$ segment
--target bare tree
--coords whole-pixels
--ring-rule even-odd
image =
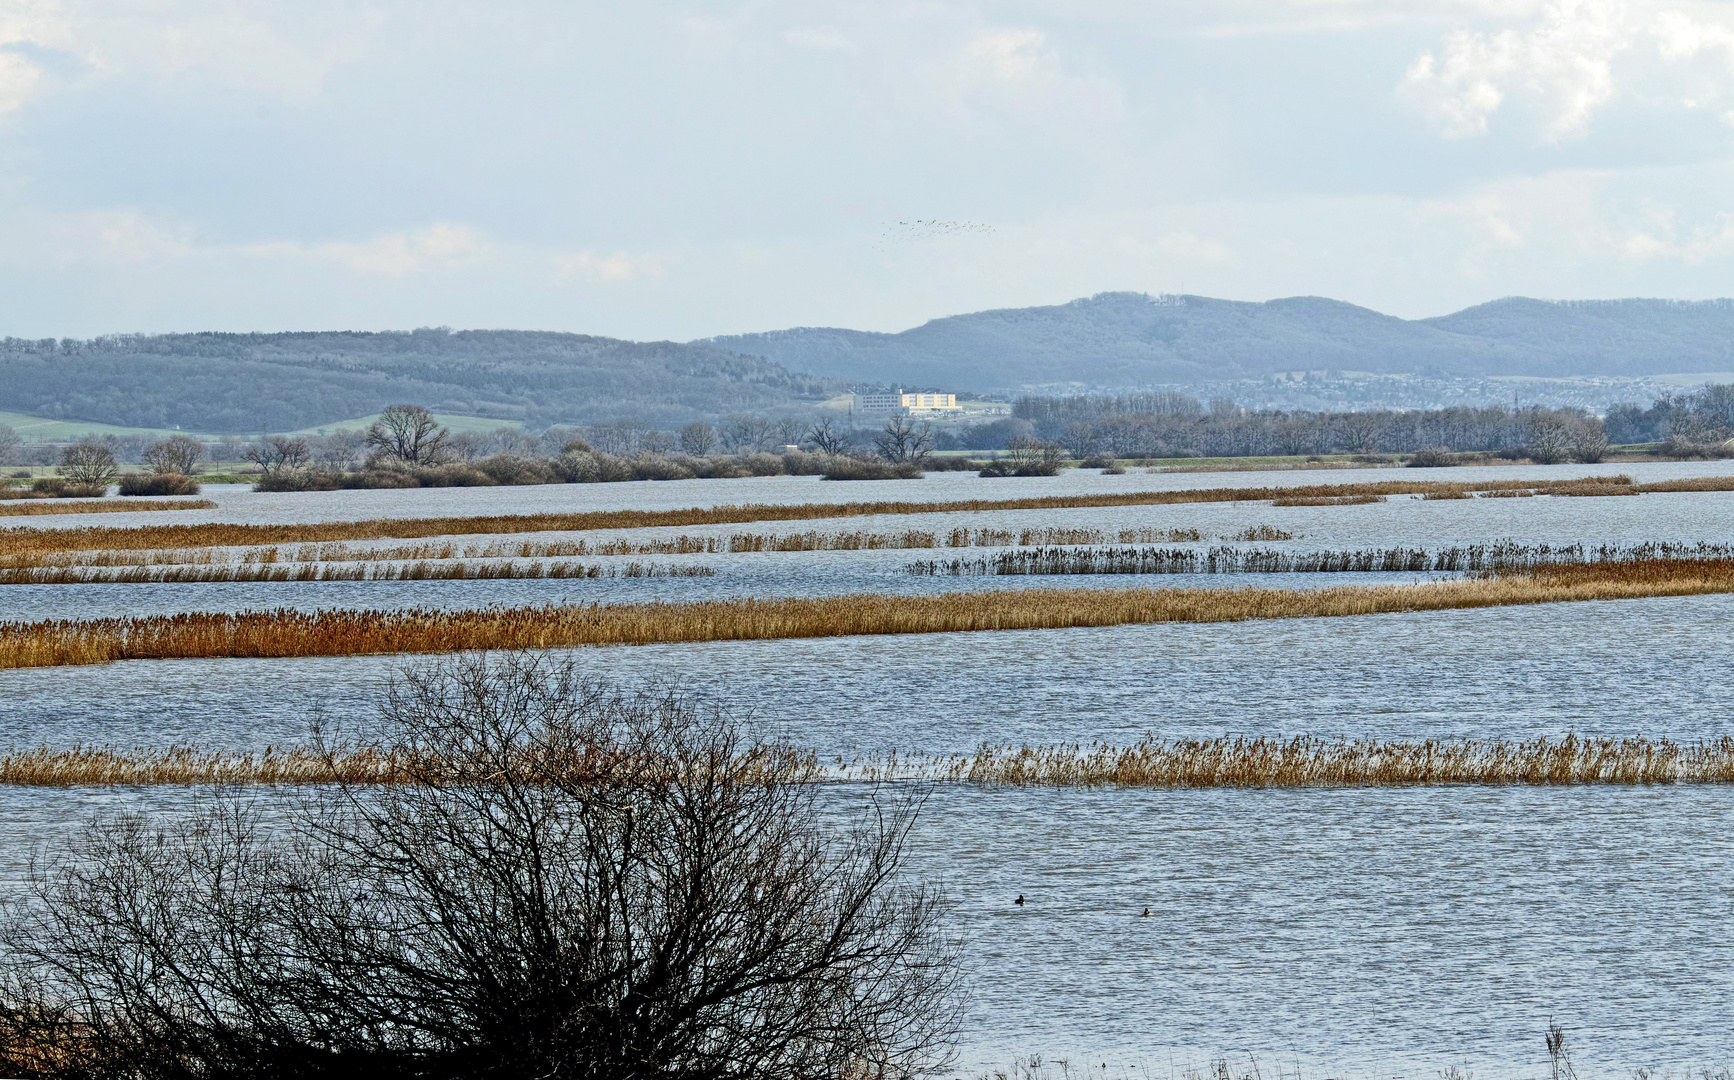
[[[257,804],[228,798],[177,826],[110,818],[36,878],[36,902],[14,909],[0,936],[11,956],[6,1007],[19,1047],[47,1047],[89,1078],[392,1076],[684,1077],[723,1080],[914,1076],[943,1068],[959,1016],[956,944],[942,932],[940,897],[899,879],[907,835],[921,803],[872,804],[851,833],[828,826],[809,758],[784,746],[751,741],[729,717],[673,692],[624,695],[544,660],[513,658],[460,660],[409,672],[392,686],[385,709],[399,781],[376,788],[303,793],[276,825]]]
[[[266,475],[303,468],[308,463],[311,453],[306,440],[284,436],[270,436],[262,438],[243,451],[243,459],[258,465]]]
[[[368,444],[384,455],[412,465],[434,464],[443,456],[450,434],[448,429],[440,426],[427,409],[413,405],[394,405],[385,409],[367,432]]]
[[[0,424],[0,464],[10,463],[13,456],[17,449],[22,443],[22,438],[17,431],[6,425]]]
[[[150,445],[143,453],[143,461],[156,475],[173,474],[191,476],[201,469],[200,463],[205,453],[204,443],[185,435],[175,435]]]
[[[709,424],[702,421],[695,421],[682,428],[679,434],[679,447],[683,452],[697,456],[707,456],[716,448],[718,440],[715,431]]]
[[[734,453],[761,451],[768,447],[773,433],[773,426],[769,420],[762,416],[743,414],[728,417],[720,433],[721,440],[725,448]]]
[[[823,453],[834,455],[841,454],[847,449],[850,440],[845,433],[837,429],[833,418],[826,416],[810,426],[806,434],[807,440],[812,443]]]
[[[106,487],[117,475],[117,465],[113,454],[107,447],[87,442],[80,442],[67,447],[63,451],[58,473],[76,485]]]
[[[906,416],[893,416],[873,439],[881,456],[892,462],[911,462],[918,463],[926,459],[934,448],[934,439],[930,425],[925,422],[917,423]]]

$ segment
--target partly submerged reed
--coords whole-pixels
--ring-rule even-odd
[[[169,500],[146,498],[136,499],[116,498],[101,500],[0,502],[0,516],[30,516],[64,514],[114,513],[150,511],[172,511],[216,508],[216,504],[208,499],[173,499]]]
[[[107,584],[254,582],[475,580],[709,577],[715,572],[706,566],[678,566],[629,563],[618,566],[569,562],[443,562],[420,561],[411,563],[246,563],[122,566],[55,566],[12,568],[0,566],[0,585],[39,584]]]
[[[908,573],[927,576],[1006,576],[1029,575],[1410,572],[1495,572],[1594,562],[1632,562],[1652,560],[1734,559],[1734,545],[1701,542],[1696,544],[1653,542],[1635,545],[1527,544],[1508,541],[1494,544],[1455,546],[1437,549],[1399,548],[1300,552],[1220,546],[1207,549],[1140,547],[1102,548],[1038,548],[1010,551],[975,559],[919,560],[905,566]]]
[[[130,659],[323,656],[588,646],[1107,626],[1130,624],[1319,617],[1734,592],[1734,559],[1594,563],[1536,569],[1527,573],[1407,585],[1343,586],[1321,589],[1036,589],[915,596],[878,594],[770,599],[733,599],[675,603],[601,604],[484,610],[266,611],[0,623],[0,669],[90,664]]]
[[[1494,785],[1545,785],[1695,783],[1734,783],[1734,736],[1680,744],[1665,738],[1595,739],[1572,735],[1556,740],[1330,740],[1306,736],[1292,739],[1230,737],[1196,740],[1146,739],[1131,746],[984,746],[973,756],[863,760],[839,766],[838,775],[863,780],[921,779],[930,781],[1015,786],[1088,787],[1109,785],[1160,788],[1384,787],[1471,784]]]
[[[1555,740],[1331,740],[1312,737],[1173,740],[1147,738],[1131,746],[982,746],[974,755],[863,758],[823,768],[807,753],[788,758],[807,781],[876,782],[903,781],[1025,787],[1262,788],[1396,787],[1442,785],[1620,785],[1734,782],[1734,737],[1683,743],[1665,739],[1568,737]],[[295,747],[245,753],[176,746],[162,749],[93,747],[18,749],[0,756],[0,784],[20,786],[383,783],[400,782],[411,773],[401,751],[364,746],[331,753]],[[576,761],[574,775],[586,767]]]

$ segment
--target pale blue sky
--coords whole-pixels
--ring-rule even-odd
[[[807,324],[898,330],[952,312],[1056,302],[1105,290],[1182,291],[1245,299],[1320,293],[1413,318],[1499,297],[1734,296],[1734,4],[1638,0],[1310,0],[957,2],[517,3],[162,0],[0,0],[0,333],[31,337],[196,329],[518,327],[670,339]]]

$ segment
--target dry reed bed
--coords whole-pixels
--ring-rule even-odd
[[[178,511],[216,508],[216,503],[206,499],[133,499],[117,498],[113,499],[63,502],[47,501],[12,501],[0,502],[0,516],[24,516],[161,511]]]
[[[789,752],[812,782],[908,781],[1018,787],[1127,787],[1175,789],[1397,787],[1449,785],[1620,785],[1734,782],[1734,737],[1680,744],[1667,739],[1591,739],[1569,736],[1556,741],[1335,741],[1306,737],[1293,739],[1231,738],[1168,741],[1148,738],[1132,746],[985,746],[970,756],[862,759],[825,769],[810,756]],[[408,776],[402,754],[369,746],[328,754],[302,748],[270,749],[254,754],[185,747],[125,750],[95,746],[56,751],[47,747],[0,754],[0,784],[20,786],[394,783]],[[589,766],[577,761],[561,771],[582,776]]]
[[[984,746],[974,756],[861,762],[845,767],[848,776],[865,780],[916,779],[1002,786],[1193,788],[1391,787],[1446,785],[1548,785],[1696,783],[1734,783],[1734,737],[1680,744],[1667,739],[1591,739],[1569,736],[1559,740],[1336,741],[1305,737],[1292,739],[1234,738],[1171,741],[1148,738],[1128,748],[1099,744],[1087,747]]]
[[[714,569],[702,566],[674,566],[633,563],[617,566],[561,562],[526,562],[504,561],[480,563],[418,561],[413,563],[322,564],[318,563],[179,565],[156,566],[0,568],[0,585],[349,581],[503,580],[701,577],[714,576]]]
[[[1406,572],[1485,572],[1518,570],[1591,562],[1630,562],[1654,560],[1734,560],[1734,545],[1702,542],[1696,544],[1653,542],[1636,545],[1565,545],[1507,543],[1459,546],[1438,549],[1404,548],[1300,552],[1220,546],[1207,549],[1136,547],[1096,549],[1046,548],[1012,551],[976,559],[920,560],[907,564],[906,572],[923,576],[1010,576],[1037,575]]]
[[[319,562],[511,559],[759,552],[799,552],[833,550],[892,550],[1064,544],[1142,543],[1200,542],[1206,538],[1196,529],[1125,528],[1113,534],[1095,528],[1029,528],[1021,529],[954,529],[944,534],[919,530],[890,533],[853,532],[849,533],[741,534],[714,537],[682,535],[668,538],[555,541],[518,540],[463,544],[450,541],[360,549],[341,543],[263,547],[229,552],[211,548],[155,550],[88,551],[0,556],[0,571],[48,567],[211,566]],[[1288,539],[1293,537],[1269,526],[1257,526],[1228,539]]]
[[[1312,590],[1249,588],[1015,590],[920,596],[878,594],[762,600],[738,599],[675,603],[604,604],[456,611],[440,610],[196,613],[144,617],[0,623],[0,668],[49,667],[136,659],[324,656],[805,638],[1321,617],[1734,592],[1734,560],[1657,560],[1539,568],[1526,574],[1389,586],[1344,586]]]
[[[1227,488],[982,500],[771,505],[750,504],[663,511],[629,510],[558,514],[402,519],[268,525],[211,524],[102,528],[0,530],[0,556],[74,551],[256,546],[463,535],[607,530],[678,526],[700,526],[870,516],[992,511],[1091,508],[1392,495],[1457,491],[1491,492],[1520,490],[1555,495],[1604,495],[1667,491],[1734,490],[1734,476],[1640,486],[1624,476],[1541,483],[1530,481],[1491,481],[1468,483],[1393,480],[1376,483],[1249,488]]]

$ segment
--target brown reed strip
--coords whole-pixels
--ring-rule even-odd
[[[542,607],[512,609],[195,613],[127,618],[0,623],[0,668],[63,666],[136,659],[324,656],[855,636],[1337,616],[1734,592],[1734,560],[1661,560],[1543,568],[1524,574],[1408,585],[1346,586],[1313,590],[1254,588],[1016,590],[917,596],[887,594]]]
[[[867,758],[822,769],[810,755],[794,754],[808,782],[922,782],[1024,787],[1124,787],[1176,789],[1398,787],[1458,785],[1621,785],[1734,783],[1734,737],[1679,743],[1665,738],[1591,739],[1571,735],[1557,741],[1449,740],[1406,741],[1244,738],[1189,740],[1145,739],[1131,746],[984,746],[971,756]],[[0,786],[381,784],[403,782],[411,773],[401,752],[368,746],[328,754],[305,748],[269,748],[257,754],[178,746],[160,749],[95,747],[15,749],[0,756]],[[582,776],[587,764],[575,760],[568,771]]]
[[[1601,494],[1648,489],[1623,476],[1538,484],[1532,481],[1488,481],[1469,483],[1391,480],[1378,483],[1251,488],[1229,488],[1036,497],[1016,499],[773,505],[751,504],[663,511],[629,510],[552,514],[404,519],[265,525],[212,524],[52,530],[0,529],[0,555],[90,550],[124,550],[333,542],[394,538],[413,539],[437,536],[694,526],[869,516],[1044,509],[1065,509],[1414,494],[1450,490],[1484,492],[1522,489],[1548,494]],[[1698,487],[1691,490],[1734,490],[1734,477],[1724,478],[1725,488]]]
[[[521,562],[507,561],[480,563],[419,561],[412,563],[364,563],[351,565],[320,563],[180,565],[157,566],[0,568],[0,585],[350,581],[497,580],[698,577],[714,577],[714,569],[702,566],[671,566],[630,563],[621,566],[593,565],[571,562]]]
[[[68,501],[40,501],[0,502],[0,516],[26,516],[157,511],[176,511],[215,508],[217,504],[207,499],[115,499]]]
[[[1571,735],[1556,741],[1446,740],[1406,741],[1240,738],[1171,741],[1149,738],[1127,748],[1098,743],[1088,747],[984,746],[971,757],[856,762],[839,770],[852,779],[879,781],[905,779],[1004,786],[1088,787],[1111,786],[1172,789],[1398,787],[1450,785],[1636,785],[1690,783],[1734,784],[1734,737],[1680,744],[1664,738],[1592,739]]]

